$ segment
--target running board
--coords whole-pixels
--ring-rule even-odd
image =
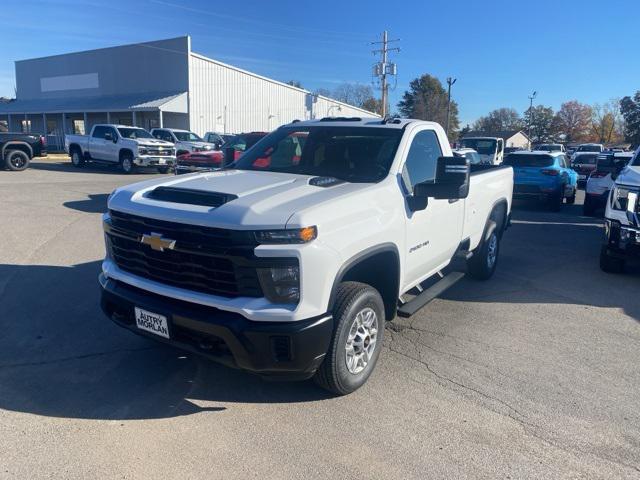
[[[464,277],[464,273],[455,271],[448,274],[432,286],[425,290],[408,302],[399,307],[397,311],[398,315],[402,317],[407,317],[411,316],[460,280]]]

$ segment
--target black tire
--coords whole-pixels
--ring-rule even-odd
[[[613,257],[608,253],[606,245],[601,248],[600,261],[600,266],[601,270],[607,273],[622,273],[624,270],[625,263],[623,259]]]
[[[74,167],[79,168],[83,167],[85,163],[81,150],[77,148],[76,148],[71,151],[71,162]]]
[[[338,395],[346,395],[360,388],[367,380],[375,367],[381,351],[385,327],[385,310],[383,301],[378,291],[367,284],[356,282],[343,282],[338,287],[335,304],[333,311],[334,327],[333,335],[330,345],[323,362],[316,373],[314,379],[318,385],[327,390]],[[358,315],[364,313],[369,314],[369,310],[375,313],[376,330],[375,341],[366,365],[347,365],[347,352],[349,335],[358,319]],[[365,336],[362,345],[371,345],[371,336]],[[355,368],[363,367],[361,371],[350,371]],[[357,351],[352,344],[351,351]],[[362,337],[362,333],[357,334]]]
[[[574,189],[572,195],[568,197],[566,197],[566,203],[569,204],[575,204],[576,198],[576,189]]]
[[[157,169],[160,174],[168,174],[170,170],[170,167],[158,167],[158,169]]]
[[[121,154],[119,163],[120,169],[124,174],[129,174],[133,172],[135,168],[133,161],[133,157],[131,153],[125,152]]]
[[[586,216],[594,216],[595,214],[596,208],[593,202],[589,196],[585,196],[585,198],[583,206],[583,215]]]
[[[552,196],[549,201],[549,208],[550,210],[555,212],[560,211],[563,205],[564,195],[564,186],[560,187],[560,191]]]
[[[5,153],[5,164],[8,169],[12,171],[22,171],[29,167],[30,161],[29,155],[24,152],[20,150],[10,150]]]
[[[500,234],[495,221],[490,219],[485,230],[484,239],[474,252],[473,256],[467,261],[467,273],[473,278],[477,280],[486,280],[492,277],[496,269],[498,262],[500,247]]]

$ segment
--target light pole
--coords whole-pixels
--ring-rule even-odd
[[[532,140],[531,133],[533,114],[533,101],[536,97],[537,95],[537,91],[533,91],[532,95],[528,96],[529,100],[530,100],[529,119],[528,131],[529,143],[529,151],[532,148],[531,141]]]
[[[447,107],[446,128],[446,133],[448,138],[449,133],[450,123],[450,117],[451,95],[451,89],[452,85],[456,83],[457,79],[449,77],[446,79],[448,86],[448,100]]]

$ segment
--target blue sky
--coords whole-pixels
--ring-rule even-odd
[[[640,0],[615,0],[463,1],[361,1],[247,0],[223,1],[188,0],[3,0],[0,28],[3,37],[0,58],[0,95],[14,96],[14,60],[190,34],[194,51],[279,80],[299,80],[306,89],[333,88],[341,82],[371,83],[371,67],[375,60],[370,43],[386,28],[392,38],[400,38],[401,53],[392,55],[398,66],[397,86],[391,94],[392,110],[411,80],[425,72],[441,78],[458,77],[452,96],[459,104],[463,125],[498,107],[513,107],[522,112],[528,105],[527,95],[533,90],[539,91],[537,103],[558,107],[564,101],[574,99],[587,103],[602,102],[640,90]]]

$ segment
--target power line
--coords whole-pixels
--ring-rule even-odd
[[[388,86],[387,77],[397,75],[397,64],[388,62],[388,54],[393,51],[400,52],[400,47],[389,47],[389,43],[401,41],[398,39],[388,40],[388,32],[385,30],[382,35],[382,42],[371,42],[371,44],[382,44],[382,48],[372,51],[373,55],[380,54],[381,56],[381,61],[374,65],[374,75],[380,78],[381,91],[382,113],[383,118],[387,116],[388,92]]]

